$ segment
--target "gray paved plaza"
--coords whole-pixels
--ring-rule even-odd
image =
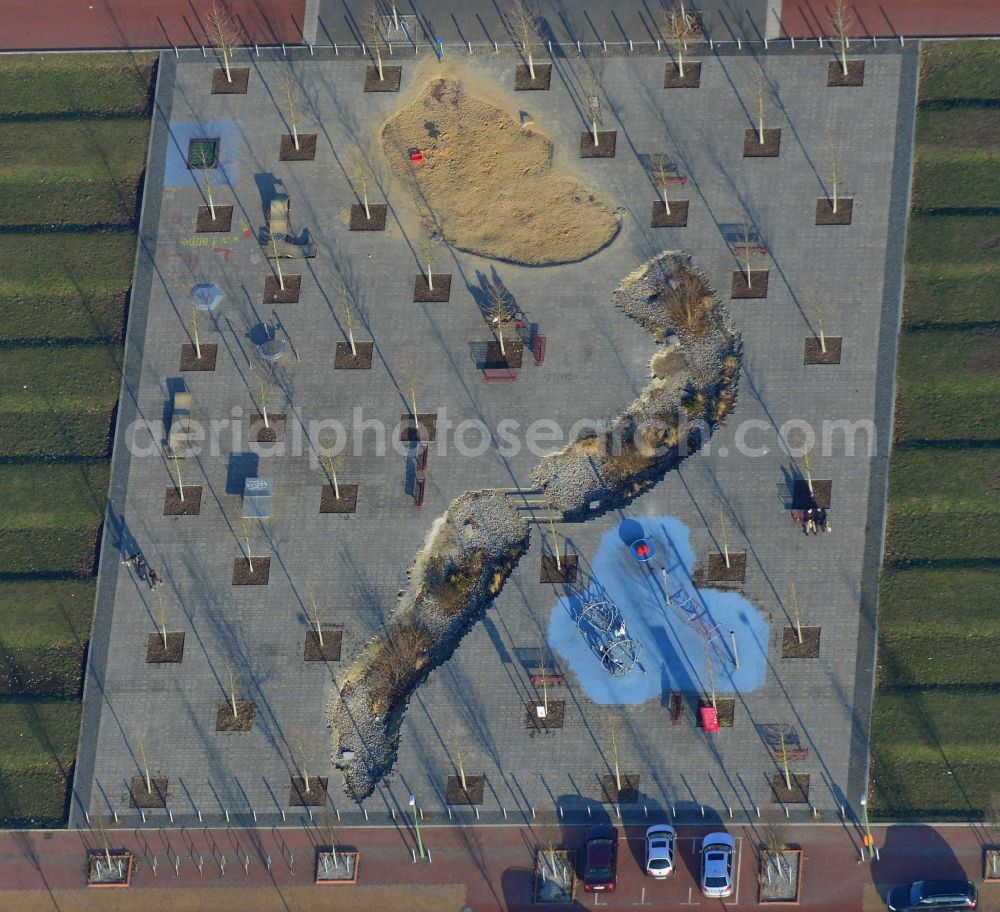
[[[793,770],[810,776],[809,803],[824,811],[855,804],[865,782],[877,594],[917,69],[916,46],[866,52],[863,88],[826,88],[827,55],[814,48],[762,58],[773,92],[768,125],[782,128],[779,159],[742,158],[742,138],[754,104],[756,60],[746,53],[703,54],[700,89],[663,90],[664,57],[613,56],[590,61],[606,98],[603,128],[619,130],[615,159],[580,160],[580,61],[556,59],[550,92],[511,93],[514,59],[402,60],[402,93],[363,93],[364,62],[325,55],[253,59],[248,95],[210,95],[210,60],[165,55],[161,61],[114,460],[71,820],[111,809],[133,821],[127,783],[141,772],[140,741],[153,773],[169,778],[168,806],[175,821],[238,819],[271,823],[303,813],[288,807],[289,777],[302,768],[329,778],[330,801],[347,823],[405,813],[411,792],[430,821],[445,819],[444,788],[460,743],[466,772],[487,775],[483,821],[582,813],[601,798],[599,778],[611,771],[610,723],[615,714],[622,771],[640,773],[640,806],[741,817],[772,805],[769,778],[779,769],[757,726],[771,722],[793,725],[807,754]],[[532,737],[525,727],[525,702],[537,698],[529,679],[558,598],[555,587],[537,582],[545,530],[533,528],[531,546],[491,609],[447,663],[417,690],[403,722],[397,768],[361,809],[346,798],[331,760],[326,719],[333,682],[385,620],[434,519],[463,491],[532,486],[533,453],[461,455],[450,433],[431,449],[424,509],[414,509],[408,460],[391,446],[377,453],[371,429],[359,455],[349,451],[339,479],[359,486],[357,514],[319,514],[322,475],[305,440],[313,421],[338,418],[358,446],[354,415],[382,422],[390,439],[403,411],[408,365],[418,365],[418,407],[455,422],[550,419],[566,430],[579,418],[606,420],[621,412],[648,381],[654,339],[612,306],[612,290],[634,268],[667,248],[687,251],[716,288],[744,342],[737,409],[702,450],[625,510],[559,529],[585,561],[623,518],[675,517],[686,525],[699,561],[718,548],[720,506],[730,518],[729,546],[747,552],[746,596],[769,623],[765,684],[737,695],[734,726],[710,737],[694,725],[694,694],[687,694],[682,724],[671,726],[665,695],[638,705],[602,706],[587,698],[571,670],[550,696],[567,701],[564,729]],[[449,304],[412,304],[417,220],[405,190],[383,167],[370,201],[390,204],[385,232],[348,232],[353,161],[376,160],[376,131],[430,77],[468,73],[529,114],[555,144],[558,162],[622,211],[623,228],[610,246],[578,265],[524,268],[448,250],[435,267],[454,276]],[[821,432],[824,420],[874,421],[877,442],[870,456],[817,445],[810,457],[813,478],[832,480],[832,534],[806,538],[790,519],[790,482],[804,467],[779,447],[778,427],[799,419]],[[234,425],[185,468],[185,484],[204,486],[200,516],[163,516],[172,469],[158,446],[128,446],[135,421],[162,421],[170,395],[183,380],[193,396],[196,419],[229,419]],[[489,335],[472,289],[495,271],[549,344],[541,366],[527,358],[516,382],[487,384],[475,359]],[[318,247],[315,260],[284,262],[285,273],[302,273],[300,303],[262,306],[263,285],[271,270],[256,237],[276,178],[289,194],[295,229],[308,228]],[[255,406],[252,328],[264,321],[291,345],[270,411],[287,413],[285,448],[253,455],[246,436]],[[189,137],[220,137],[228,186],[216,185],[215,202],[236,206],[229,235],[194,234],[194,215],[203,198],[184,166]],[[241,556],[241,480],[249,473],[273,478],[273,514],[257,531],[252,553],[271,558],[268,586],[231,586],[233,560]],[[654,188],[640,158],[667,146],[687,176],[688,228],[650,229]],[[728,300],[735,260],[719,225],[752,219],[770,250],[753,264],[771,271],[764,300]],[[189,341],[188,294],[200,282],[216,282],[227,296],[214,321],[202,320],[200,341],[219,346],[216,371],[180,374],[180,347]],[[279,162],[278,139],[288,129],[275,102],[289,66],[301,82],[310,108],[299,129],[319,133],[315,162]],[[339,276],[359,302],[355,337],[376,343],[371,371],[333,370],[333,349],[342,340]],[[781,659],[790,580],[796,583],[803,624],[823,627],[819,659]],[[341,662],[303,662],[311,592],[326,623],[344,628]],[[816,227],[813,217],[836,151],[843,193],[855,199],[849,227]],[[226,699],[229,667],[257,714],[252,732],[215,732],[216,706]],[[161,595],[169,629],[186,635],[182,664],[146,664],[146,642],[158,623]],[[803,346],[815,330],[815,305],[822,304],[826,334],[843,338],[843,360],[836,366],[803,366]],[[134,542],[166,583],[153,594],[120,559]],[[754,458],[739,454],[742,435],[767,452]]]

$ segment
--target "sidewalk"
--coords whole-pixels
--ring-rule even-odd
[[[343,848],[356,847],[361,853],[359,884],[335,887],[313,886],[315,847],[328,839],[316,829],[134,830],[113,832],[113,848],[127,848],[138,856],[131,889],[108,891],[85,889],[85,850],[95,847],[95,836],[82,832],[6,831],[0,834],[0,912],[30,909],[37,912],[101,909],[253,910],[364,909],[369,912],[392,907],[405,897],[407,910],[523,910],[530,907],[533,847],[550,839],[578,849],[584,841],[583,828],[422,828],[421,835],[433,861],[425,865],[413,864],[414,840],[409,826],[342,830]],[[787,828],[786,843],[803,848],[801,908],[816,912],[872,912],[886,909],[882,898],[891,886],[922,877],[966,877],[980,883],[984,832],[978,827],[893,826],[873,828],[881,861],[862,864],[860,831],[855,827],[826,825]],[[619,853],[617,893],[596,897],[579,892],[574,908],[599,907],[622,910],[645,905],[654,908],[742,908],[757,905],[755,847],[760,839],[751,828],[733,828],[739,848],[737,892],[724,903],[704,899],[698,891],[698,839],[708,830],[684,827],[678,830],[678,876],[667,882],[655,882],[643,876],[643,828],[627,828]],[[979,909],[1000,911],[1000,886],[985,885]]]

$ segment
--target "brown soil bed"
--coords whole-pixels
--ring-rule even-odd
[[[601,785],[601,796],[599,800],[603,803],[619,804],[626,805],[637,804],[639,799],[639,792],[640,774],[630,773],[622,773],[620,778],[622,785],[619,791],[617,777],[612,774],[602,776]]]
[[[581,133],[579,158],[611,158],[615,156],[616,148],[617,131],[598,131],[598,141],[595,145],[592,131],[585,131]]]
[[[836,365],[841,363],[842,337],[824,337],[826,352],[822,350],[820,340],[813,336],[805,338],[804,357],[804,365]]]
[[[557,169],[553,144],[535,125],[529,129],[520,128],[517,111],[506,111],[491,102],[468,93],[459,81],[447,79],[430,80],[415,100],[388,120],[382,132],[383,150],[396,177],[409,189],[421,216],[437,226],[446,241],[454,247],[475,254],[532,266],[579,261],[607,245],[619,231],[620,217],[577,179]],[[412,149],[422,149],[427,157],[421,165],[412,165],[407,152]],[[433,137],[429,134],[428,123],[434,125]]]
[[[280,142],[279,161],[311,161],[315,159],[317,140],[317,134],[306,134],[298,133],[299,147],[296,149],[293,134],[282,134]]]
[[[211,94],[247,94],[249,75],[249,68],[230,66],[230,79],[227,79],[226,71],[224,67],[215,68],[213,73]]]
[[[668,227],[686,227],[688,219],[689,201],[685,200],[670,201],[670,214],[667,213],[665,204],[662,200],[654,201],[652,208],[651,227],[655,228]]]
[[[436,303],[449,302],[452,274],[443,274],[433,273],[433,289],[428,286],[427,276],[423,273],[415,277],[413,301],[417,303]]]
[[[803,478],[793,480],[792,501],[792,509],[801,510],[809,509],[810,501],[814,500],[817,506],[828,510],[830,508],[832,493],[832,480],[813,480],[812,485],[812,491],[811,495],[807,480]]]
[[[729,564],[727,568],[725,555],[721,553],[710,553],[708,561],[707,580],[713,582],[717,581],[740,582],[745,581],[747,556],[746,552],[729,552]]]
[[[398,92],[400,88],[402,67],[398,65],[382,65],[382,79],[380,79],[378,67],[374,65],[367,66],[365,75],[364,92]]]
[[[339,484],[339,490],[340,498],[336,496],[336,491],[332,484],[322,486],[319,513],[334,513],[351,514],[356,512],[358,492],[358,486],[353,484]]]
[[[501,352],[499,341],[492,341],[487,343],[484,368],[518,369],[522,366],[523,354],[523,343],[519,340],[509,340],[505,338],[504,347],[504,353]]]
[[[339,369],[371,369],[373,357],[373,341],[355,342],[356,355],[348,342],[338,342],[336,346],[334,368]]]
[[[341,656],[343,633],[342,628],[322,626],[323,642],[321,646],[315,629],[306,631],[303,659],[308,662],[317,661],[339,661]]]
[[[744,134],[743,157],[778,157],[780,152],[780,146],[781,132],[780,128],[764,128],[764,141],[762,145],[757,128],[747,128]]]
[[[463,789],[461,778],[457,775],[448,777],[446,789],[446,805],[481,805],[484,799],[485,783],[485,776],[480,775],[474,776],[465,775],[466,785]]]
[[[232,704],[228,701],[218,703],[217,710],[215,731],[220,732],[246,732],[252,730],[256,709],[255,704],[249,701],[236,700],[237,713],[234,717]]]
[[[538,716],[537,707],[544,707],[544,702],[540,700],[526,704],[525,726],[529,734],[543,733],[551,730],[563,728],[565,716],[565,701],[548,699],[547,715],[543,718]]]
[[[837,211],[833,213],[833,205],[831,200],[826,197],[816,199],[815,225],[851,225],[853,210],[853,198],[838,197]]]
[[[415,442],[419,440],[430,441],[435,440],[437,413],[421,413],[416,416],[416,427],[412,415],[408,413],[400,416],[400,440],[406,442]]]
[[[208,206],[197,206],[196,233],[225,233],[231,231],[233,206],[229,205],[215,205],[215,219],[212,218],[212,209]]]
[[[367,212],[363,204],[356,203],[351,205],[349,225],[349,231],[384,231],[386,226],[387,204],[369,204]]]
[[[828,87],[858,87],[864,84],[865,60],[852,60],[848,59],[848,75],[844,76],[841,61],[829,61],[828,66],[827,83]]]
[[[270,557],[258,557],[253,559],[253,569],[251,573],[249,562],[246,558],[234,558],[233,568],[232,585],[268,585]]]
[[[182,662],[183,658],[185,634],[181,632],[167,632],[166,637],[166,646],[164,646],[164,639],[160,632],[150,633],[147,641],[146,662],[150,664],[174,664]]]
[[[250,416],[249,440],[253,442],[260,443],[280,442],[284,439],[286,420],[286,413],[269,413],[266,425],[262,414],[254,414]]]
[[[548,90],[550,86],[552,68],[550,64],[534,64],[535,77],[532,79],[529,67],[525,64],[516,66],[514,87],[515,91]]]
[[[165,808],[168,796],[168,777],[150,777],[150,783],[152,790],[148,790],[145,776],[134,776],[131,780],[129,792],[129,808],[160,809]]]
[[[175,486],[167,487],[165,495],[163,514],[175,516],[184,515],[198,515],[200,511],[202,492],[202,485],[184,485],[184,500],[180,499],[180,490]]]
[[[262,304],[274,304],[297,303],[300,297],[301,275],[283,275],[284,289],[281,288],[281,282],[277,276],[272,275],[265,278],[263,298]]]
[[[736,702],[735,698],[716,698],[717,720],[720,728],[728,728],[733,726],[735,714],[735,706]],[[711,702],[702,700],[698,706],[705,707],[711,706]],[[696,716],[697,722],[697,727],[701,727],[700,711]]]
[[[184,371],[214,371],[216,367],[218,345],[214,343],[201,345],[201,358],[197,358],[197,350],[194,344],[182,344],[179,370]]]
[[[693,61],[684,63],[684,73],[683,78],[680,74],[678,65],[674,62],[667,62],[665,66],[664,81],[664,88],[696,88],[700,87],[701,61]]]
[[[731,299],[759,299],[768,297],[769,270],[751,270],[751,280],[748,285],[745,271],[739,270],[733,272],[732,276]]]
[[[578,555],[562,555],[560,559],[561,564],[560,568],[554,555],[546,554],[541,556],[540,575],[540,583],[572,583],[576,581],[578,569]]]
[[[819,658],[820,647],[821,627],[801,627],[803,642],[799,643],[796,628],[792,627],[784,627],[782,634],[782,658]]]
[[[810,774],[791,774],[789,778],[791,783],[791,788],[787,787],[783,772],[773,774],[771,780],[772,802],[779,804],[808,804],[808,799]]]
[[[327,777],[309,776],[309,790],[306,789],[304,777],[292,776],[289,793],[289,807],[321,807],[325,805],[327,800],[327,791],[328,781]]]

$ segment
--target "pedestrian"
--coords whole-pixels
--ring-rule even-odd
[[[155,571],[156,570],[150,570],[148,578],[149,585],[152,590],[156,589],[159,578]]]
[[[816,522],[818,526],[824,530],[824,532],[829,532],[832,530],[828,520],[827,511],[825,508],[819,508],[816,512]]]
[[[145,579],[147,567],[146,563],[143,557],[139,554],[135,567],[137,574],[140,579]]]
[[[811,532],[815,532],[815,509],[810,506],[805,512],[804,516],[803,531],[807,535]]]

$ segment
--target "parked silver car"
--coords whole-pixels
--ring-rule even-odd
[[[673,827],[665,824],[657,824],[649,827],[646,832],[646,875],[660,879],[672,876],[676,873],[674,858],[676,834]]]
[[[715,898],[724,898],[732,895],[734,888],[734,877],[733,870],[735,851],[735,840],[729,834],[722,832],[707,834],[702,840],[701,857],[701,890],[706,897]]]

